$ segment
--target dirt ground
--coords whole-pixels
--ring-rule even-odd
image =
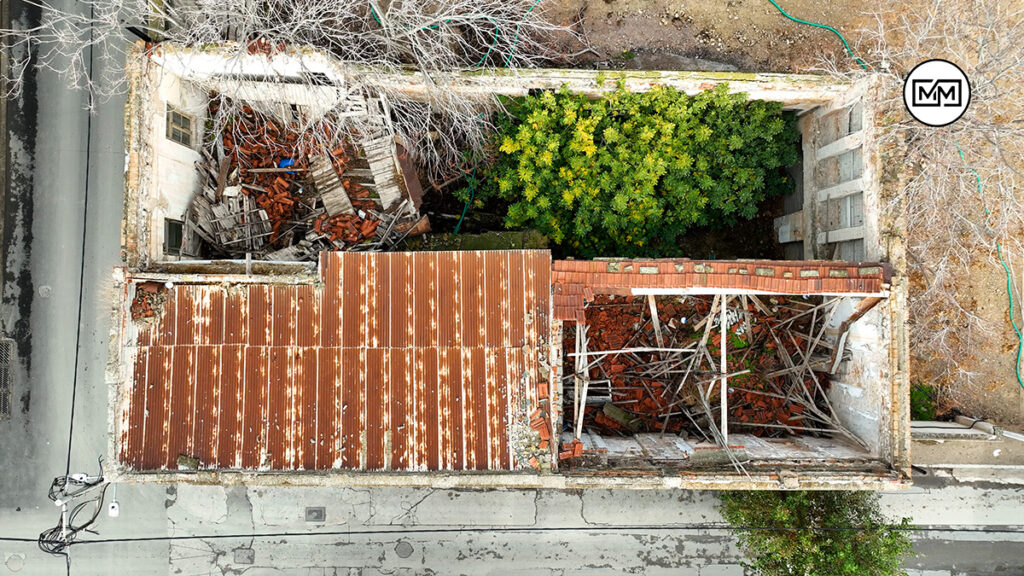
[[[727,64],[744,71],[798,72],[813,69],[820,55],[844,52],[843,45],[833,33],[789,21],[767,0],[736,0],[693,2],[673,0],[566,0],[546,3],[549,18],[561,24],[569,24],[582,17],[582,30],[596,54],[587,54],[583,63],[598,63],[615,68],[693,69],[707,61]],[[858,29],[865,21],[864,12],[875,4],[864,0],[848,0],[840,3],[820,2],[809,0],[779,0],[779,4],[793,17],[832,26],[845,35]]]
[[[991,330],[974,338],[971,347],[976,350],[975,354],[960,361],[961,366],[973,373],[957,382],[947,383],[939,389],[940,408],[951,408],[970,416],[1018,426],[1024,424],[1024,392],[1014,377],[1018,340],[1010,324],[1005,272],[990,262],[973,267],[971,274],[965,276],[961,290],[976,302],[974,311]],[[1020,273],[1024,269],[1024,254],[1007,254],[1008,264],[1014,269],[1015,297],[1024,287]],[[916,354],[915,363],[923,364],[944,360],[932,358],[926,354]],[[1021,324],[1019,300],[1015,300],[1014,313],[1019,328]],[[918,373],[924,373],[928,366],[919,366]]]

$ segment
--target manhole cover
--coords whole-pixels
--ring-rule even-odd
[[[407,558],[411,556],[414,551],[413,546],[407,541],[402,540],[398,542],[395,548],[396,554],[401,558]]]
[[[18,553],[12,553],[7,556],[5,563],[6,567],[12,572],[19,572],[24,568],[25,562],[25,555]]]
[[[234,550],[234,562],[237,564],[247,564],[249,565],[254,564],[255,558],[255,553],[253,548],[238,548]]]
[[[305,520],[308,522],[324,522],[326,519],[326,511],[324,507],[307,507],[305,510]]]

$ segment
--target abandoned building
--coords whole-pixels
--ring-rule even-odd
[[[232,481],[260,473],[262,481],[484,487],[535,487],[893,489],[910,483],[905,283],[880,218],[871,80],[848,85],[812,76],[624,71],[619,80],[630,91],[664,83],[691,94],[724,82],[753,98],[778,101],[798,114],[803,148],[798,183],[774,229],[788,260],[554,260],[547,250],[395,252],[399,238],[429,229],[418,212],[421,186],[386,122],[369,121],[350,149],[286,164],[273,150],[274,129],[247,127],[253,140],[222,142],[240,155],[274,157],[273,166],[250,166],[247,182],[199,146],[214,90],[287,117],[310,107],[349,102],[352,115],[383,113],[387,104],[347,87],[345,75],[319,54],[252,55],[225,66],[214,50],[188,52],[165,48],[132,73],[124,243],[127,266],[118,273],[111,381],[112,427],[110,473],[133,480]],[[456,77],[465,89],[513,95],[562,87],[596,96],[615,87],[588,71],[545,70]],[[416,97],[424,82],[412,74],[384,80]]]

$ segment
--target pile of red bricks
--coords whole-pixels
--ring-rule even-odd
[[[163,300],[164,296],[165,287],[159,283],[153,282],[145,282],[137,284],[135,295],[130,308],[131,318],[135,321],[148,318],[155,318],[159,311],[160,305]]]
[[[303,150],[315,150],[319,144],[300,137],[296,131],[280,126],[272,120],[246,107],[242,115],[226,127],[222,136],[225,152],[232,161],[231,171],[238,167],[243,192],[254,200],[258,206],[266,212],[272,228],[271,243],[275,242],[296,218],[296,203],[300,200],[298,191],[309,184],[304,179],[310,164],[308,156]],[[335,240],[340,239],[351,245],[371,236],[379,222],[365,212],[375,206],[366,188],[343,177],[351,157],[343,147],[338,147],[328,155],[357,211],[356,215],[346,215],[319,219],[316,224],[316,231]],[[261,169],[278,168],[286,161],[291,161],[290,165],[278,171],[266,172]]]
[[[749,373],[729,377],[729,421],[770,426],[743,426],[741,431],[767,436],[801,432],[776,426],[814,427],[804,420],[805,406],[781,393],[790,388],[789,374],[767,377],[786,368],[776,349],[778,345],[767,331],[797,313],[782,305],[773,315],[763,313],[749,303],[745,314],[751,318],[751,333],[743,332],[744,322],[736,321],[726,330],[729,372],[749,368]],[[675,392],[678,376],[659,378],[640,377],[636,374],[644,365],[637,362],[640,355],[646,362],[664,359],[657,353],[617,354],[608,356],[588,374],[591,380],[610,380],[615,404],[633,419],[627,422],[607,415],[602,405],[587,405],[584,416],[585,426],[606,433],[629,435],[636,432],[680,432],[692,426],[688,419],[678,415],[665,421],[663,414],[678,411],[682,401],[695,413],[702,412],[694,386],[685,386],[677,398]],[[597,295],[585,311],[589,352],[658,347],[653,334],[647,300],[643,297],[621,297]],[[676,297],[660,297],[656,299],[658,314],[667,338],[670,330],[676,333],[675,346],[685,347],[700,339],[704,328],[694,331],[691,325],[710,314],[712,297],[689,297],[682,302]],[[801,358],[809,344],[806,339],[796,338],[781,342],[791,358]],[[709,383],[707,375],[689,378],[689,382],[704,381],[703,390],[708,390],[709,402],[716,406],[720,400],[720,386]],[[575,350],[575,331],[567,331],[563,343],[568,375],[572,372],[570,353]],[[718,350],[723,333],[716,325],[708,334],[708,349]],[[808,396],[820,402],[814,382],[809,375],[804,383]],[[706,373],[718,373],[719,367],[702,360],[694,369]],[[828,374],[816,373],[821,386],[827,386]],[[809,322],[812,317],[806,316],[796,322]],[[572,413],[571,401],[566,407],[567,415]],[[735,311],[739,303],[734,301],[729,308]],[[667,327],[668,321],[674,321],[675,328]],[[563,447],[563,452],[578,449]]]

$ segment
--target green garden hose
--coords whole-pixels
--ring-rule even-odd
[[[1009,311],[1010,321],[1014,331],[1018,339],[1017,353],[1015,363],[1015,371],[1017,380],[1019,385],[1024,389],[1024,380],[1022,377],[1020,369],[1022,354],[1022,350],[1024,350],[1024,336],[1016,323],[1014,316],[1014,303],[1013,288],[1011,272],[1003,256],[1000,242],[996,241],[995,245],[997,250],[997,255],[1006,275],[1006,283],[1009,300]],[[954,142],[961,159],[976,178],[979,199],[982,203],[986,217],[988,217],[990,213],[989,209],[985,206],[982,188],[982,184],[979,173],[967,163],[964,153],[958,142]]]
[[[843,36],[834,28],[830,26],[802,20],[794,17],[785,12],[774,0],[769,0],[770,3],[776,7],[783,16],[795,22],[831,31],[833,33],[841,40],[849,55],[864,69],[868,69],[867,65],[853,54],[852,50]]]

